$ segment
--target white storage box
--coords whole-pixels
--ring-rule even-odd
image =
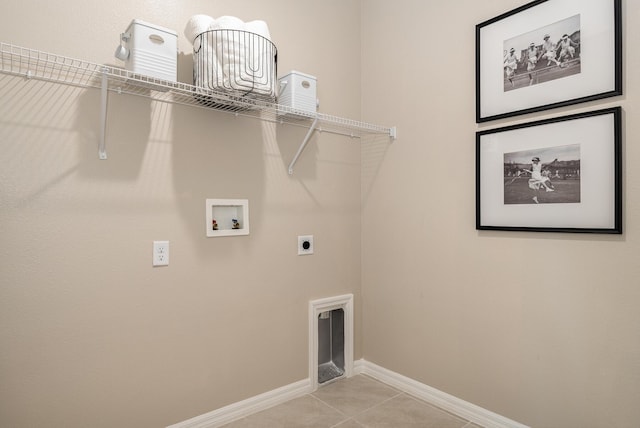
[[[134,19],[129,26],[123,36],[126,46],[129,50],[129,55],[125,62],[125,69],[135,73],[169,81],[177,81],[177,35],[175,31],[139,20]]]
[[[317,111],[316,84],[316,77],[295,71],[291,71],[290,73],[278,79],[280,90],[278,101],[278,105],[289,107],[296,110],[301,110],[302,115],[307,115],[306,112],[314,116]],[[289,111],[281,110],[279,114],[292,114]]]

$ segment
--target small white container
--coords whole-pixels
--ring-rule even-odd
[[[131,23],[122,37],[129,51],[129,55],[125,61],[125,69],[135,73],[169,81],[177,81],[177,35],[175,31],[139,20],[135,18]]]
[[[278,104],[293,109],[301,111],[302,115],[306,115],[305,113],[315,114],[317,111],[316,77],[296,71],[295,70],[278,79],[280,91],[278,98]],[[280,114],[292,114],[291,112],[281,109]]]

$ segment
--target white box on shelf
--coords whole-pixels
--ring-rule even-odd
[[[123,40],[129,51],[129,55],[125,61],[125,69],[135,73],[173,82],[177,81],[177,35],[175,31],[139,20],[133,19],[123,36]]]
[[[278,105],[286,107],[288,109],[280,109],[278,114],[282,115],[289,114],[314,117],[317,111],[317,86],[316,77],[296,71],[293,71],[278,79],[279,87]]]
[[[249,225],[249,207],[247,199],[206,199],[206,237],[212,237],[249,235],[250,230]]]

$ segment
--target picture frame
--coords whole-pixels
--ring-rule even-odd
[[[478,123],[610,97],[622,95],[622,53],[621,0],[537,0],[476,25],[476,122]]]
[[[616,107],[476,132],[476,230],[491,230],[546,232],[570,232],[616,234],[622,234],[621,118],[621,107]]]

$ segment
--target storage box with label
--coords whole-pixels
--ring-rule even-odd
[[[121,37],[124,48],[129,52],[125,56],[115,55],[125,61],[125,69],[135,73],[173,82],[177,81],[177,35],[175,31],[139,20],[135,18]]]
[[[292,112],[287,109],[280,109],[279,115],[290,114],[306,116],[312,116],[316,114],[317,110],[316,85],[316,77],[295,71],[291,71],[290,73],[278,79],[280,88],[278,100],[278,105],[287,107],[296,110]]]

